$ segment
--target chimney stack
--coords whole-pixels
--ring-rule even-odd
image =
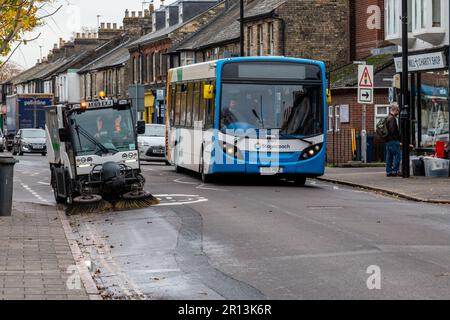
[[[129,11],[130,10],[126,9],[125,14],[125,18],[129,18]]]

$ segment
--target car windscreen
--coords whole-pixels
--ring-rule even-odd
[[[146,129],[144,134],[142,134],[142,136],[155,137],[164,137],[165,135],[165,126],[159,125],[146,125]]]
[[[22,137],[25,138],[45,138],[45,131],[43,130],[23,130],[22,133]]]

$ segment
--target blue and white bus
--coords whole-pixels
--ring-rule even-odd
[[[246,57],[226,59],[202,63],[171,69],[168,74],[166,155],[168,161],[175,165],[177,170],[186,169],[200,173],[204,182],[211,181],[214,176],[223,174],[264,175],[276,175],[293,181],[300,185],[304,185],[307,177],[316,177],[324,175],[326,147],[326,76],[324,63],[319,61],[280,57]]]

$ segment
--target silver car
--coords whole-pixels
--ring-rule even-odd
[[[138,135],[138,139],[139,151],[140,160],[145,161],[151,161],[164,162],[167,164],[169,164],[166,159],[165,140],[165,125],[153,124],[147,124],[145,133],[141,135]]]

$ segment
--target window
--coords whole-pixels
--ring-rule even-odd
[[[329,106],[329,111],[328,120],[329,118],[328,125],[328,131],[331,132],[334,130],[334,120],[333,122],[334,114],[334,106]]]
[[[133,57],[133,65],[132,74],[133,82],[136,83],[137,83],[138,79],[137,81],[137,61],[136,57]]]
[[[205,124],[206,128],[212,128],[214,127],[215,109],[215,99],[209,99],[211,100],[206,100],[206,105],[205,112],[206,110],[205,117]],[[212,84],[215,88],[215,81],[210,81],[212,82],[205,82],[205,84]]]
[[[159,52],[155,52],[154,71],[154,76],[155,82],[159,80],[160,74],[160,56]]]
[[[154,82],[154,69],[155,57],[153,51],[150,55],[149,72],[149,82]]]
[[[341,119],[341,113],[340,111],[341,109],[340,105],[336,105],[335,108],[334,112],[335,112],[334,116],[335,120],[334,118],[335,127],[335,131],[338,132],[340,131]]]
[[[375,117],[374,129],[380,121],[388,116],[390,111],[390,106],[388,105],[375,105],[375,114],[374,119]]]
[[[186,125],[187,127],[191,127],[193,123],[192,121],[193,107],[193,99],[194,87],[194,83],[190,82],[192,83],[188,83],[187,88],[187,93],[186,112]]]
[[[196,82],[194,85],[193,104],[193,114],[194,112],[193,119],[193,124],[195,127],[195,122],[200,120],[200,86],[201,86],[199,82]]]
[[[151,61],[151,56],[148,52],[146,55],[146,78],[145,78],[147,83],[149,83],[151,81],[150,77]]]
[[[263,25],[258,25],[258,56],[260,56],[264,55],[263,46],[264,42],[263,37]]]
[[[187,100],[187,86],[186,84],[182,84],[181,87],[181,105],[180,118],[179,125],[181,126],[185,126],[186,124],[186,116],[187,104],[186,106]]]
[[[253,29],[252,27],[248,27],[247,32],[247,54],[248,56],[252,56],[253,40]]]
[[[274,26],[273,22],[272,22],[268,24],[268,35],[269,51],[269,55],[274,55]]]
[[[199,121],[203,122],[203,127],[205,127],[206,111],[206,100],[204,99],[202,94],[204,86],[208,82],[202,82],[200,85],[200,105],[199,109],[200,109],[199,117]]]
[[[176,102],[176,86],[172,84],[171,84],[169,89],[170,91],[170,99],[168,102],[168,109],[169,113],[170,125],[174,125],[175,106]]]
[[[176,89],[176,94],[175,109],[175,113],[174,117],[175,121],[174,122],[175,126],[180,125],[180,121],[181,105],[181,84],[177,84]]]
[[[441,27],[441,0],[433,0],[432,3],[432,27]]]

